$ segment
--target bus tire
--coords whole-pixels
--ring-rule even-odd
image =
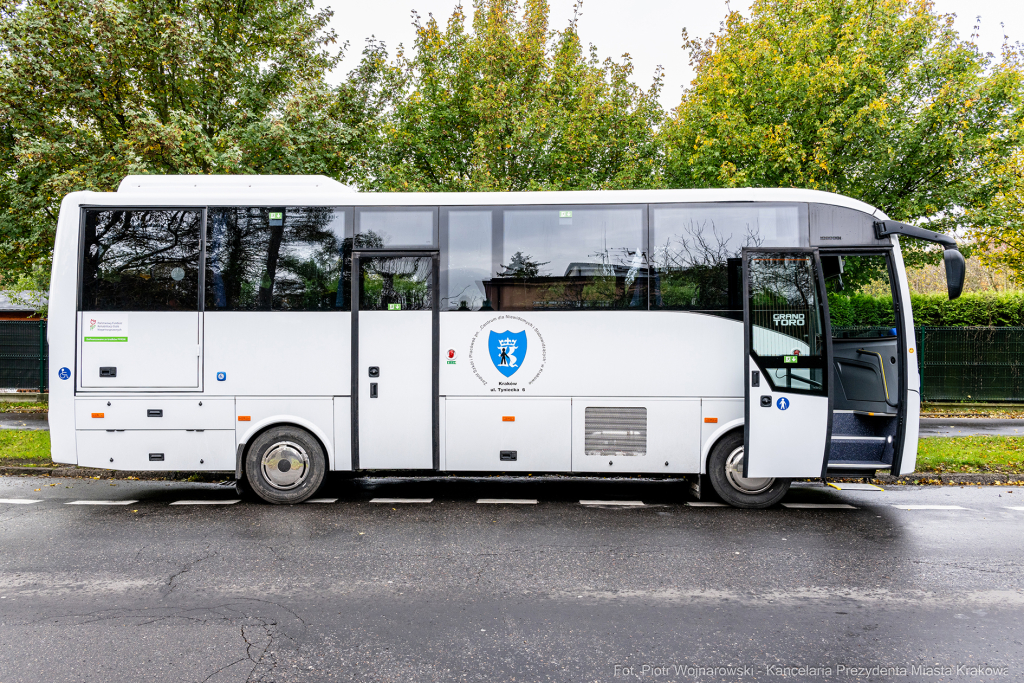
[[[742,431],[734,431],[721,438],[714,446],[708,460],[708,476],[715,491],[723,501],[734,507],[751,509],[766,508],[778,503],[788,491],[790,484],[790,479],[774,478],[746,478],[742,477],[743,465],[744,437]]]
[[[277,504],[295,504],[303,502],[317,491],[323,482],[326,470],[326,459],[323,449],[317,440],[308,432],[295,426],[278,426],[265,431],[256,438],[248,450],[244,466],[247,481],[253,492],[266,502]]]

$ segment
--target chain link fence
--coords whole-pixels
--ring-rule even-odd
[[[42,392],[47,390],[48,364],[48,352],[46,340],[46,320],[27,320],[25,321],[0,321],[0,391],[6,393],[18,390],[28,390],[34,392]]]
[[[915,353],[922,379],[922,401],[996,402],[1024,402],[1024,327],[922,327],[916,329],[917,347]],[[48,359],[46,340],[46,320],[0,321],[0,391],[11,392],[18,390],[47,391]],[[887,332],[889,328],[845,328],[834,328],[834,335],[852,337],[866,336],[874,337]]]

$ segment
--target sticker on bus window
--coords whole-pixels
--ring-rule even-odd
[[[268,213],[269,220],[283,220],[283,212],[275,212],[273,211]]]
[[[401,309],[401,304],[395,303],[389,303],[388,306],[388,310],[391,311],[400,311]]]
[[[783,357],[784,363],[789,364],[793,364],[798,363],[799,355],[787,355]]]
[[[572,218],[572,211],[570,210],[568,211],[560,211],[559,214],[559,218]]]

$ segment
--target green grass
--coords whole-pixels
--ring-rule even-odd
[[[980,436],[953,437],[941,437],[921,438],[919,442],[916,470],[920,472],[978,473],[992,472],[1001,473],[1024,473],[1024,437]]]
[[[19,465],[23,464],[42,465],[51,463],[50,452],[50,432],[45,430],[6,430],[0,430],[0,465]]]
[[[0,412],[48,412],[48,402],[16,402],[0,400]]]

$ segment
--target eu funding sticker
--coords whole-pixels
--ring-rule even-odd
[[[102,319],[90,318],[85,321],[86,332],[84,338],[84,342],[128,342],[126,321],[113,319]]]

